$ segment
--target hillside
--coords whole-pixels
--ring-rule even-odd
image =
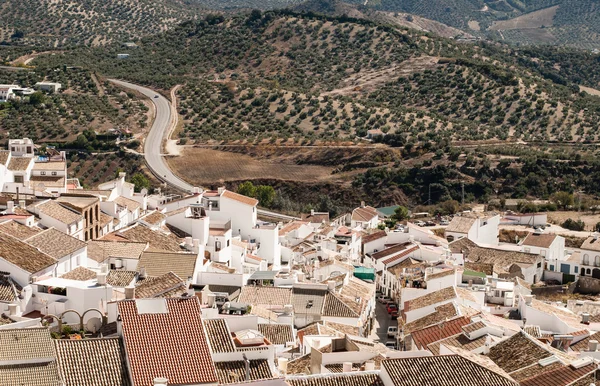
[[[76,44],[99,45],[115,42],[125,42],[139,39],[140,37],[158,33],[174,26],[182,21],[195,18],[201,9],[196,5],[179,0],[88,0],[83,1],[67,0],[48,1],[44,0],[0,0],[0,13],[2,21],[0,28],[0,41],[24,44],[56,47]]]

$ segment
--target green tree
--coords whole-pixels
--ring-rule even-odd
[[[257,192],[257,188],[251,181],[247,181],[240,184],[237,189],[237,193],[245,196],[252,197],[256,197]]]
[[[598,222],[594,227],[594,231],[596,232],[600,232],[600,222]]]
[[[144,174],[140,173],[136,173],[136,174],[132,176],[131,181],[135,186],[134,191],[139,192],[143,189],[149,189],[151,185],[149,180]]]
[[[550,200],[555,203],[558,207],[562,209],[566,209],[568,206],[572,206],[574,202],[573,194],[564,191],[560,191],[555,193],[550,196]]]
[[[397,221],[402,221],[408,219],[409,215],[409,212],[407,208],[403,206],[399,206],[394,210],[394,214],[390,217],[394,220]]]
[[[39,92],[35,92],[29,96],[29,103],[36,106],[41,104],[44,103],[46,98],[44,94],[43,93],[38,91]]]
[[[560,225],[564,228],[567,229],[574,231],[583,231],[585,228],[585,224],[583,221],[579,220],[576,221],[570,218],[564,222]]]
[[[272,186],[264,185],[260,185],[256,187],[256,197],[261,205],[265,207],[270,207],[274,201],[276,193]]]

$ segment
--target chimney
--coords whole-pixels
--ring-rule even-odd
[[[14,201],[8,201],[7,204],[7,214],[14,214]]]
[[[315,211],[313,210],[315,209],[311,209],[311,216],[314,216]]]
[[[67,160],[66,159],[66,152],[64,151],[60,151],[60,156],[63,161]]]
[[[268,264],[266,260],[261,260],[259,264],[259,270],[262,271],[266,271],[268,268]]]
[[[105,273],[97,273],[97,284],[100,285],[106,285],[107,281],[107,274]]]
[[[199,194],[200,192],[200,188],[198,187],[193,187],[193,193],[195,194]]]
[[[100,269],[100,273],[108,274],[109,270],[108,269],[108,265],[106,264],[101,264]]]
[[[241,355],[243,356],[242,357],[245,365],[245,380],[246,382],[250,381],[250,362],[247,357],[245,353]]]
[[[343,362],[343,373],[348,373],[352,372],[352,362]]]
[[[370,361],[366,361],[365,364],[364,370],[367,371],[371,371],[375,370],[375,365],[373,360],[368,360]]]
[[[158,377],[153,379],[153,386],[167,386],[168,384],[168,379],[163,377]]]
[[[19,207],[23,209],[27,208],[26,207],[26,200],[19,200]]]
[[[125,287],[125,299],[135,299],[135,287],[133,286],[127,286],[129,287]]]
[[[470,279],[468,281],[468,287],[470,290],[473,286],[473,281],[474,280]]]
[[[9,310],[9,316],[16,316],[19,314],[20,310],[20,308],[18,304],[9,304],[8,308]]]
[[[529,306],[532,304],[533,296],[534,295],[525,295],[525,304]]]
[[[588,343],[588,351],[593,352],[597,351],[598,347],[598,341],[596,340],[590,340]]]
[[[303,282],[305,278],[305,274],[302,272],[298,272],[297,275],[297,281],[299,282]]]
[[[126,173],[124,172],[120,172],[119,174],[119,178],[123,180],[125,179],[126,175]]]
[[[336,282],[334,281],[327,281],[328,290],[332,292],[334,292],[336,287]]]
[[[483,350],[483,354],[485,355],[489,354],[490,350],[491,342],[491,337],[488,335],[486,338],[486,339]]]
[[[361,208],[363,208],[367,205],[365,205],[365,201],[361,201]]]
[[[139,271],[139,278],[145,278],[146,276],[146,271],[145,267],[140,267],[138,271]]]
[[[590,314],[586,312],[584,313],[582,313],[582,324],[589,324],[590,322]]]
[[[213,293],[209,293],[207,296],[208,307],[210,308],[214,308],[215,307],[216,299],[216,295]]]
[[[219,186],[218,191],[219,196],[223,194],[226,189],[224,188],[226,187],[220,187]]]
[[[288,360],[287,358],[280,357],[282,358],[278,358],[278,368],[281,374],[286,375],[287,372]]]
[[[193,241],[192,237],[187,236],[184,240],[184,247],[187,249],[191,249]]]

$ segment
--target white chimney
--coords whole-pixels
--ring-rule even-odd
[[[287,373],[288,359],[286,358],[278,358],[278,368],[280,372],[284,375]]]
[[[153,386],[167,386],[168,384],[168,379],[163,377],[158,377],[153,379]]]
[[[138,271],[139,273],[139,278],[145,278],[146,276],[146,271],[145,267],[140,267]]]
[[[592,235],[594,240],[598,240],[599,236],[599,233],[598,232],[594,232]]]
[[[61,158],[63,161],[66,160],[66,151],[60,151],[60,154]]]
[[[488,335],[486,338],[483,350],[483,354],[485,355],[489,354],[490,350],[491,342],[491,337]]]
[[[184,247],[187,249],[191,249],[192,245],[193,245],[193,241],[192,237],[188,237],[190,236],[186,237],[185,236],[184,243],[185,243]]]
[[[322,282],[324,279],[324,275],[322,274],[318,274],[318,275],[317,277],[319,282]]]
[[[409,235],[409,241],[410,243],[414,243],[415,242],[414,235]]]
[[[208,307],[212,308],[215,306],[216,300],[216,296],[214,293],[210,293],[207,295]]]
[[[284,305],[284,314],[287,315],[291,315],[293,312],[293,305],[287,304],[288,305]]]
[[[223,194],[226,189],[224,188],[226,187],[219,187],[218,190],[218,194],[221,195]]]
[[[313,210],[315,209],[311,209],[311,216],[314,216],[315,211]]]
[[[303,282],[305,279],[305,274],[302,272],[298,272],[297,274],[297,278],[298,282]]]
[[[259,264],[259,270],[262,271],[266,271],[268,268],[268,264],[266,260],[261,260]]]
[[[593,352],[597,351],[598,345],[598,341],[596,340],[590,340],[588,343],[588,351]]]
[[[14,201],[8,201],[7,204],[7,214],[14,214]]]
[[[343,362],[343,373],[347,373],[352,372],[352,362]]]
[[[129,287],[125,287],[125,299],[134,299],[135,297],[135,287],[133,286],[127,286]]]
[[[23,209],[27,208],[26,207],[26,200],[19,200],[19,207]]]
[[[312,347],[316,349],[319,349],[320,345],[320,343],[321,343],[319,339],[313,339],[312,343]]]
[[[124,179],[126,177],[126,173],[124,172],[119,172],[119,177],[120,179]]]
[[[332,292],[334,292],[336,287],[336,282],[334,281],[327,281],[328,290]]]
[[[106,264],[101,264],[100,269],[100,273],[108,274],[109,268],[108,270],[108,265]]]
[[[532,304],[533,296],[534,295],[525,295],[525,304],[529,306]]]
[[[589,324],[590,322],[590,314],[586,312],[587,313],[582,313],[582,323],[585,324]]]
[[[199,194],[200,192],[200,188],[198,187],[193,187],[193,193],[195,194]]]
[[[16,316],[19,314],[20,310],[20,308],[18,304],[10,304],[8,305],[9,311],[9,316]]]
[[[100,285],[106,285],[107,281],[107,274],[105,273],[97,273],[97,284]]]
[[[365,362],[365,366],[364,370],[367,371],[371,371],[375,370],[375,365],[373,360],[370,360]]]

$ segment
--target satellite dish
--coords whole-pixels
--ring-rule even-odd
[[[148,193],[148,189],[144,188],[143,188],[140,193],[141,193],[142,196],[146,196]]]
[[[102,321],[99,317],[96,317],[89,319],[86,324],[86,329],[91,332],[94,333],[98,332],[102,326]]]

